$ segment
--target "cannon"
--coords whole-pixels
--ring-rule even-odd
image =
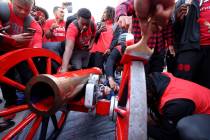
[[[6,133],[2,139],[11,139],[23,130],[29,123],[33,122],[32,126],[31,126],[25,139],[29,140],[34,138],[40,125],[40,134],[39,139],[52,139],[56,139],[60,132],[61,132],[69,111],[92,112],[95,114],[103,116],[109,116],[111,120],[116,123],[115,140],[130,140],[134,139],[147,140],[147,120],[146,97],[146,88],[144,68],[143,62],[146,61],[137,54],[129,55],[124,55],[123,58],[124,68],[119,92],[117,96],[112,96],[111,100],[102,99],[96,97],[101,96],[95,91],[100,82],[100,76],[102,73],[100,69],[94,68],[80,70],[57,74],[52,74],[52,61],[54,61],[61,65],[61,58],[52,52],[48,51],[48,50],[36,48],[37,49],[28,48],[14,51],[7,53],[4,55],[0,56],[0,82],[4,83],[16,88],[17,90],[21,91],[25,94],[26,104],[20,105],[7,109],[0,110],[0,117],[2,117],[23,111],[28,110],[30,113],[19,123],[15,127],[10,129],[8,133]],[[33,74],[33,76],[29,82],[25,85],[6,76],[7,71],[23,61],[27,63],[29,68]],[[34,60],[40,58],[45,60],[46,67],[44,71],[40,72]],[[48,138],[46,135],[50,118],[53,122],[54,130]],[[59,116],[55,115],[57,112],[61,112]]]

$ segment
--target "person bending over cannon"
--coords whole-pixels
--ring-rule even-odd
[[[147,101],[149,109],[153,117],[152,117],[157,123],[148,125],[148,135],[156,140],[200,140],[204,139],[209,140],[210,136],[209,131],[210,133],[210,90],[195,83],[189,81],[174,77],[171,73],[165,73],[155,72],[146,77],[147,95]]]

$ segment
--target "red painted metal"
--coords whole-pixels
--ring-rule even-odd
[[[115,112],[122,117],[127,117],[127,115],[129,115],[127,110],[126,110],[118,107],[114,109]]]
[[[46,71],[48,74],[52,74],[51,73],[52,60],[56,61],[59,64],[61,64],[62,60],[59,56],[52,52],[45,49],[37,49],[28,48],[24,49],[21,49],[9,52],[5,54],[0,56],[0,82],[4,83],[13,87],[21,91],[25,91],[26,86],[5,76],[5,75],[8,71],[9,70],[18,64],[24,61],[27,62],[29,67],[34,75],[34,76],[38,76],[40,74],[39,73],[35,64],[33,61],[34,58],[36,58],[40,57],[45,59],[46,57]],[[37,114],[33,113],[31,113],[18,124],[3,137],[4,140],[11,139],[16,135],[22,131],[31,121],[37,117],[33,125],[28,134],[26,139],[32,139],[41,123],[42,119],[42,116],[37,116]],[[25,110],[29,109],[29,105],[19,105],[21,106],[11,107],[11,108],[0,111],[0,117],[2,117],[16,113]],[[66,112],[62,112],[62,114],[59,119],[58,124],[59,128],[63,127],[62,126],[65,122],[67,115],[67,110]]]
[[[101,100],[99,100],[96,104],[96,114],[98,115],[105,116],[109,115],[110,107],[110,101],[103,99]]]
[[[61,116],[58,122],[58,128],[61,128],[64,123],[68,113],[66,112],[62,112]]]
[[[137,56],[133,56],[129,54],[124,54],[121,60],[121,63],[124,64],[129,63],[133,61],[140,61],[144,63],[144,64],[148,63],[148,60],[142,57]]]
[[[129,75],[128,77],[130,70],[130,66],[125,64],[124,66],[124,70],[123,70],[121,82],[118,94],[118,96],[119,99],[120,101],[123,95],[123,93],[126,83],[127,81],[128,83]]]
[[[89,68],[91,69],[86,69],[74,71],[52,75],[42,74],[38,76],[33,77],[28,83],[25,91],[26,93],[26,98],[28,102],[31,109],[32,110],[41,115],[45,114],[46,115],[51,115],[55,113],[56,111],[70,100],[74,100],[73,99],[76,95],[80,93],[80,92],[86,84],[91,74],[102,74],[102,71],[98,68]],[[33,102],[33,99],[37,98],[38,96],[39,101]],[[43,94],[40,92],[44,91],[48,94]]]
[[[47,58],[46,62],[47,60],[46,65],[47,63],[46,68],[46,72],[47,74],[51,74],[52,72],[51,66],[52,68],[51,58]]]
[[[17,126],[14,127],[16,128],[14,128],[8,132],[8,134],[3,137],[2,140],[10,140],[11,139],[25,128],[37,115],[34,113],[29,114],[25,119],[24,117],[24,120],[20,122]]]
[[[89,111],[88,108],[87,109],[84,105],[85,100],[83,96],[80,100],[76,101],[72,100],[68,102],[68,110],[70,110],[82,112],[88,112]]]
[[[36,76],[39,74],[39,73],[32,59],[30,58],[27,60],[29,68],[31,69],[35,77]]]
[[[8,109],[4,109],[0,111],[0,117],[8,116],[9,115],[19,112],[29,109],[29,106],[27,105],[18,105],[20,106],[15,106]]]
[[[38,116],[34,122],[30,130],[29,131],[28,136],[27,134],[26,140],[32,140],[38,129],[42,121],[42,116]]]
[[[35,48],[37,49],[31,48],[24,48],[26,49],[21,49],[9,52],[5,54],[0,56],[0,82],[11,86],[16,88],[21,91],[24,91],[25,89],[25,85],[22,85],[22,84],[11,79],[6,77],[5,75],[8,70],[21,62],[26,61],[29,63],[29,67],[30,67],[34,74],[34,75],[38,75],[38,72],[33,62],[32,63],[32,58],[39,57],[43,57],[50,58],[61,64],[62,61],[60,57],[54,53],[45,49]]]
[[[4,83],[11,86],[16,88],[21,91],[24,91],[25,90],[25,86],[15,81],[4,76],[1,77],[0,75],[0,82],[3,83]]]
[[[32,111],[34,112],[30,114],[3,138],[5,140],[10,139],[23,130],[32,120],[36,119],[26,138],[27,140],[32,139],[41,123],[43,117],[36,114],[38,114],[34,109],[36,109],[41,112],[46,112],[45,116],[51,108],[55,107],[55,109],[49,113],[54,114],[58,111],[60,111],[59,108],[67,104],[69,110],[84,112],[90,111],[84,106],[84,97],[79,100],[74,100],[74,98],[80,90],[86,83],[88,78],[91,73],[98,74],[102,73],[99,69],[94,68],[88,69],[64,73],[60,73],[55,75],[51,75],[48,76],[54,80],[51,80],[61,84],[57,86],[60,89],[56,91],[54,95],[39,100],[39,102],[32,104],[29,104],[30,107],[33,107]],[[26,87],[23,85],[6,77],[5,78],[5,73],[11,68],[17,64],[23,61],[28,61],[29,67],[33,73],[35,78],[40,76],[38,71],[34,63],[32,58],[37,57],[46,57],[46,73],[51,74],[52,72],[51,68],[52,64],[52,60],[54,60],[61,64],[61,58],[53,53],[49,51],[42,49],[21,49],[16,51],[10,52],[0,57],[0,66],[5,66],[0,68],[0,82],[2,82],[17,88],[18,89],[24,91]],[[116,136],[115,134],[117,140],[128,140],[130,104],[130,76],[131,66],[130,61],[137,60],[143,60],[138,58],[133,58],[131,57],[125,61],[123,74],[119,92],[118,94],[119,98],[119,103],[125,96],[126,93],[127,95],[126,103],[123,109],[119,105],[116,109],[115,107],[114,110],[117,114],[116,127]],[[105,116],[109,114],[110,106],[110,102],[106,100],[99,100],[96,104],[96,114]],[[4,116],[28,109],[28,105],[22,105],[6,110],[0,111],[0,116]],[[58,128],[61,128],[65,122],[68,113],[63,110],[58,122]],[[62,91],[67,88],[69,88],[66,93]],[[125,87],[129,87],[128,88],[125,94]],[[64,81],[68,81],[67,83],[59,83]],[[26,97],[29,99],[29,103],[31,103],[30,97]],[[50,81],[46,80],[46,85]],[[54,90],[55,86],[50,87]],[[33,87],[33,84],[28,84]],[[70,82],[66,79],[70,79]]]
[[[45,49],[37,48],[23,48],[25,49],[20,49],[13,51],[7,53],[1,56],[0,57],[0,66],[4,66],[0,68],[0,79],[10,68],[14,67],[16,64],[20,64],[19,63],[29,59],[29,58],[42,57],[50,58],[54,60],[60,64],[61,64],[62,60],[59,56],[52,52]]]
[[[116,135],[115,135],[117,140],[128,140],[128,135],[129,119],[129,109],[130,111],[129,106],[130,108],[129,101],[130,95],[130,91],[128,88],[127,95],[128,93],[127,98],[127,100],[126,105],[124,110],[126,110],[126,112],[123,111],[118,108],[113,109],[118,112],[116,113],[121,113],[117,115],[116,128]],[[129,62],[129,64],[125,64],[124,67],[122,78],[121,84],[120,85],[120,89],[118,95],[119,93],[119,102],[123,97],[125,93],[124,92],[124,86],[125,88],[127,83],[128,85],[129,81],[130,73],[130,66],[131,66]],[[129,86],[128,87],[129,89]]]

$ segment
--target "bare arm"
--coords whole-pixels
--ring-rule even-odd
[[[151,6],[150,0],[134,0],[134,7],[136,14],[140,19],[140,21],[144,20],[148,20],[147,19],[149,16],[150,5]]]
[[[66,40],[66,44],[64,53],[63,57],[62,64],[60,72],[64,72],[68,71],[68,66],[70,59],[71,59],[74,47],[74,41],[70,40]]]
[[[50,30],[46,30],[45,33],[46,38],[49,39],[53,37],[53,30],[57,28],[58,27],[59,27],[57,23],[53,23],[49,29]]]

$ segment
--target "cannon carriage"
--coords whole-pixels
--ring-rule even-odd
[[[97,92],[95,92],[96,88],[99,84],[100,76],[102,73],[100,69],[94,68],[86,69],[58,74],[52,72],[52,61],[54,61],[61,65],[61,58],[52,52],[44,49],[37,49],[28,48],[26,49],[22,49],[10,52],[0,56],[0,82],[14,87],[25,94],[26,103],[24,104],[9,108],[0,110],[0,117],[2,117],[28,110],[30,113],[17,124],[6,133],[2,139],[11,139],[21,132],[31,123],[32,123],[25,138],[28,140],[33,139],[34,135],[38,135],[37,131],[40,130],[39,139],[56,139],[59,134],[62,130],[69,112],[69,111],[90,112],[93,114],[103,116],[109,116],[111,120],[115,122],[115,139],[118,140],[136,139],[145,140],[147,139],[147,122],[146,95],[146,88],[144,67],[143,63],[144,59],[142,59],[135,54],[133,55],[126,55],[123,57],[124,67],[120,88],[118,95],[112,97],[110,101],[102,98],[98,98]],[[19,82],[6,76],[7,72],[21,62],[26,62],[33,75],[30,81],[26,85]],[[39,67],[34,60],[44,59],[45,67],[44,71],[40,72]],[[54,129],[52,133],[47,137],[48,123],[51,118]],[[70,113],[68,117],[72,117]],[[60,115],[55,115],[59,112]]]

